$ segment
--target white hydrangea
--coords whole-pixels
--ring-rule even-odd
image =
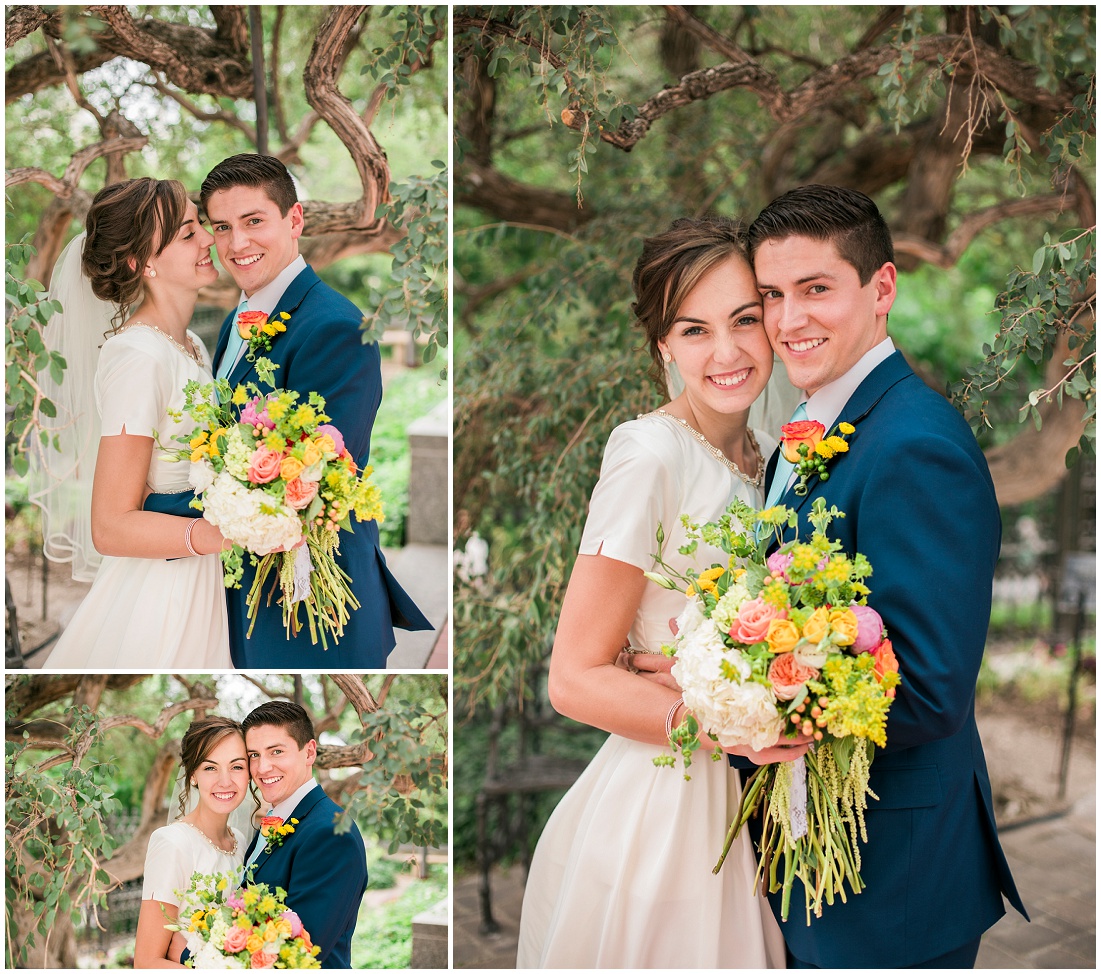
[[[189,476],[189,484],[196,493],[202,493],[214,483],[217,475],[210,461],[204,458],[199,461],[190,463]]]
[[[727,647],[714,620],[704,617],[696,608],[696,617],[686,609],[677,623],[683,620],[693,625],[688,631],[680,630],[676,642],[677,659],[670,673],[681,686],[686,707],[698,718],[704,731],[713,734],[722,746],[748,745],[758,750],[774,744],[784,729],[782,716],[777,711],[776,698],[768,687],[750,680],[751,667],[738,650]]]
[[[227,470],[220,473],[203,496],[204,517],[221,530],[223,535],[254,554],[265,555],[280,547],[290,550],[302,537],[301,523],[297,513],[284,504],[279,504],[263,490],[250,489],[236,479]]]
[[[210,942],[204,941],[198,933],[185,933],[193,969],[248,969],[245,961],[237,956],[224,954]]]
[[[735,623],[740,607],[746,602],[750,600],[750,593],[743,581],[743,577],[734,582],[719,600],[712,612],[711,619],[721,630],[728,632]]]
[[[698,598],[691,596],[687,600],[684,608],[676,620],[676,630],[679,636],[683,637],[695,630],[700,624],[707,620],[703,612]]]

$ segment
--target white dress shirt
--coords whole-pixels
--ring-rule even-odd
[[[294,793],[272,809],[268,814],[276,816],[287,822],[298,804],[313,788],[318,786],[318,782],[311,776],[308,781],[299,787]]]

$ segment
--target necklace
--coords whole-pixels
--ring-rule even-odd
[[[229,850],[223,849],[208,836],[197,826],[192,823],[180,820],[182,824],[186,825],[198,832],[212,848],[222,855],[233,856],[236,854],[238,846],[238,839],[236,834],[231,831],[233,838],[233,847]]]
[[[185,355],[201,366],[205,364],[197,348],[193,346],[190,349],[173,338],[170,334],[156,326],[140,320],[135,319],[125,326],[123,330],[137,326],[142,326],[148,328],[164,337],[169,342]]]
[[[644,415],[655,416],[663,416],[673,420],[684,428],[716,459],[734,473],[748,485],[755,489],[759,489],[763,481],[765,466],[763,456],[752,430],[748,426],[746,430],[756,461],[756,468],[754,476],[750,476],[745,473],[718,448],[708,441],[702,433],[685,421],[662,409],[658,409],[648,414],[641,415],[637,418],[644,418]]]

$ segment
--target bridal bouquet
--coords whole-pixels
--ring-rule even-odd
[[[187,448],[173,450],[166,460],[190,462],[189,482],[199,496],[191,503],[235,545],[222,554],[226,587],[240,587],[246,551],[257,570],[247,598],[250,635],[268,578],[275,574],[267,599],[268,605],[279,587],[285,627],[290,636],[302,630],[297,608],[303,604],[312,642],[328,647],[328,636],[338,642],[351,611],[359,607],[346,574],[335,561],[342,530],[351,531],[351,520],[383,520],[379,489],[369,481],[371,467],[359,472],[339,430],[326,422],[324,398],[312,391],[303,403],[297,392],[274,388],[274,366],[268,359],[259,359],[256,371],[273,391],[265,394],[252,382],[232,389],[225,378],[204,385],[194,381],[186,384],[184,411],[198,425],[191,435],[173,437]]]
[[[250,969],[273,968],[291,969],[320,968],[317,956],[321,949],[313,944],[299,917],[285,906],[285,891],[278,887],[273,890],[265,884],[247,885],[241,889],[237,888],[237,873],[193,874],[187,891],[175,891],[181,898],[176,923],[166,925],[166,929],[183,932],[190,955],[187,965],[197,969]]]
[[[771,747],[783,733],[792,738],[801,732],[815,742],[802,760],[761,766],[746,782],[738,815],[731,824],[715,873],[721,868],[731,843],[750,816],[761,809],[763,824],[758,881],[767,873],[770,892],[782,891],[782,919],[787,920],[793,880],[798,876],[805,888],[807,923],[848,886],[855,894],[861,891],[859,838],[867,841],[863,815],[870,795],[869,774],[875,745],[885,746],[887,713],[899,682],[898,665],[878,613],[865,604],[872,567],[863,555],[848,556],[826,534],[830,522],[845,514],[818,498],[809,516],[814,529],[809,541],[790,540],[766,558],[768,539],[756,541],[758,523],[775,530],[798,522],[795,512],[781,506],[758,512],[736,499],[718,521],[698,526],[682,517],[689,534],[681,553],[692,554],[700,541],[726,551],[731,560],[701,572],[675,573],[658,556],[657,565],[669,574],[647,573],[650,579],[672,590],[687,582],[687,603],[679,618],[673,644],[662,649],[677,658],[671,672],[681,687],[688,716],[672,733],[670,743],[689,766],[701,730],[722,746]],[[671,766],[676,758],[663,754],[654,763]],[[713,759],[726,757],[716,748]]]

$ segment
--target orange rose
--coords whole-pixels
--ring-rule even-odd
[[[770,621],[766,639],[772,652],[778,654],[792,652],[800,638],[800,631],[794,623],[785,619],[774,619]]]
[[[799,462],[802,458],[799,452],[799,446],[805,444],[807,448],[807,456],[813,454],[816,446],[823,438],[826,432],[825,427],[819,422],[812,419],[785,424],[781,429],[780,446],[785,459],[794,464]]]
[[[813,667],[805,666],[797,662],[792,653],[785,653],[773,659],[768,670],[768,677],[777,698],[784,700],[793,700],[807,680],[817,676],[819,671]]]
[[[878,679],[882,680],[887,673],[898,673],[899,665],[893,650],[893,646],[890,639],[885,639],[871,652],[876,660],[874,671]],[[888,696],[894,698],[896,689],[890,687],[887,691]]]
[[[237,326],[240,337],[246,341],[255,334],[255,329],[262,328],[267,322],[267,316],[265,312],[261,311],[246,311],[238,315],[237,320]]]
[[[311,503],[318,490],[318,483],[314,481],[303,481],[300,477],[286,482],[285,489],[285,500],[288,506],[295,510],[303,510]]]

